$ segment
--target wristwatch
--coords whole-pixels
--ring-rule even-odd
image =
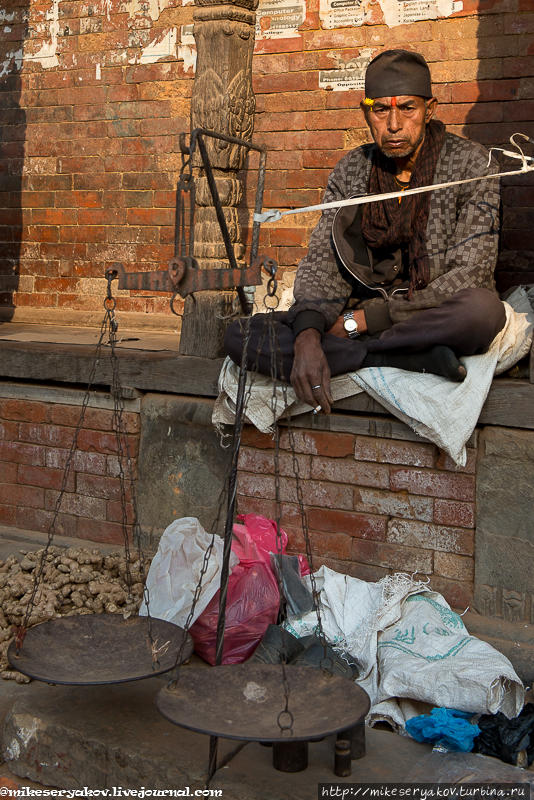
[[[353,311],[345,311],[343,317],[344,315],[344,321],[343,325],[344,329],[347,333],[349,338],[354,339],[359,336],[358,325],[353,315]]]

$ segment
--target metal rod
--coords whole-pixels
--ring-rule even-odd
[[[222,663],[224,643],[224,636],[230,560],[236,499],[237,481],[237,469],[241,440],[245,401],[245,392],[247,372],[246,365],[246,354],[250,329],[248,321],[244,333],[244,344],[237,392],[235,417],[232,442],[232,465],[229,480],[227,513],[225,524],[223,552],[223,560],[221,570],[219,606],[217,629],[215,661],[215,665],[219,667]],[[212,778],[217,768],[217,737],[211,736],[210,741],[210,749],[208,773],[208,782]]]
[[[228,260],[232,269],[238,269],[235,253],[233,248],[221,203],[220,198],[205,145],[201,136],[197,134],[197,139],[200,152],[207,179],[224,243]]]
[[[266,152],[261,151],[260,156],[260,162],[258,172],[258,181],[256,193],[254,218],[252,234],[251,252],[250,263],[253,264],[257,256],[259,246],[260,224],[255,218],[256,214],[261,213],[263,205],[263,200],[265,180],[266,164]]]

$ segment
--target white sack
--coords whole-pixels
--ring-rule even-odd
[[[452,611],[442,596],[428,590],[428,586],[403,574],[387,576],[376,583],[370,583],[322,567],[315,575],[323,631],[328,641],[337,649],[347,651],[363,667],[357,682],[367,693],[372,701],[368,721],[387,720],[400,730],[405,720],[415,715],[420,703],[482,713],[495,713],[500,710],[508,717],[516,716],[524,704],[524,689],[509,660],[490,645],[469,635],[460,616]],[[317,614],[313,610],[302,617],[286,623],[284,627],[299,638],[317,632]]]
[[[211,541],[211,535],[204,530],[196,517],[186,517],[173,521],[163,533],[148,573],[146,584],[149,591],[150,616],[168,621],[183,627],[189,614],[195,590],[198,583],[205,553]],[[201,591],[191,623],[192,625],[211,600],[219,588],[222,562],[223,540],[216,535],[207,571],[203,578]],[[144,600],[138,613],[143,616],[148,615]],[[230,569],[239,561],[233,552],[230,559]]]
[[[406,598],[402,604],[400,620],[378,636],[378,668],[380,673],[379,700],[398,697],[413,698],[436,706],[452,708],[470,712],[494,714],[501,710],[510,719],[521,711],[524,701],[524,689],[509,660],[489,644],[469,634],[460,616],[452,611],[442,596],[434,592],[425,592]]]
[[[413,580],[407,575],[388,576],[377,583],[367,582],[342,574],[323,566],[315,574],[316,587],[319,594],[319,608],[323,631],[327,639],[336,649],[347,652],[357,660],[361,668],[358,683],[368,694],[373,706],[379,693],[377,662],[377,652],[378,632],[399,619],[402,599],[412,593],[419,592],[427,588],[426,584]],[[300,618],[291,620],[283,626],[298,638],[318,632],[317,614],[313,610]],[[306,578],[310,587],[310,579]]]

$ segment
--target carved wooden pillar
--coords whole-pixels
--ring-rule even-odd
[[[213,0],[195,0],[194,32],[197,48],[197,65],[191,104],[191,129],[199,127],[251,141],[253,131],[255,100],[252,88],[252,62],[257,0],[239,0],[235,2],[217,2]],[[225,324],[221,318],[230,314],[235,292],[201,292],[185,301],[180,348],[180,354],[213,358],[221,355]],[[238,215],[238,206],[243,196],[243,187],[237,173],[243,168],[246,153],[243,148],[220,141],[205,139],[238,265],[243,266],[244,247]],[[229,266],[206,178],[200,177],[197,186],[194,254],[201,268],[209,269]],[[197,154],[196,166],[201,162]]]

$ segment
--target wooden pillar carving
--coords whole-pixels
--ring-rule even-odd
[[[217,2],[213,0],[195,0],[194,32],[197,48],[197,65],[191,104],[191,129],[199,127],[251,141],[253,132],[255,103],[252,87],[252,63],[257,0],[239,0],[235,2]],[[202,292],[185,301],[180,348],[180,354],[214,358],[222,355],[222,342],[226,325],[222,319],[230,313],[235,296],[235,292]],[[238,264],[243,267],[244,248],[237,208],[243,196],[243,187],[238,174],[244,165],[245,155],[243,148],[224,142],[205,139]],[[201,176],[197,183],[195,237],[194,254],[201,269],[211,269],[229,266],[206,178]],[[199,167],[200,159],[197,153],[195,165]]]

